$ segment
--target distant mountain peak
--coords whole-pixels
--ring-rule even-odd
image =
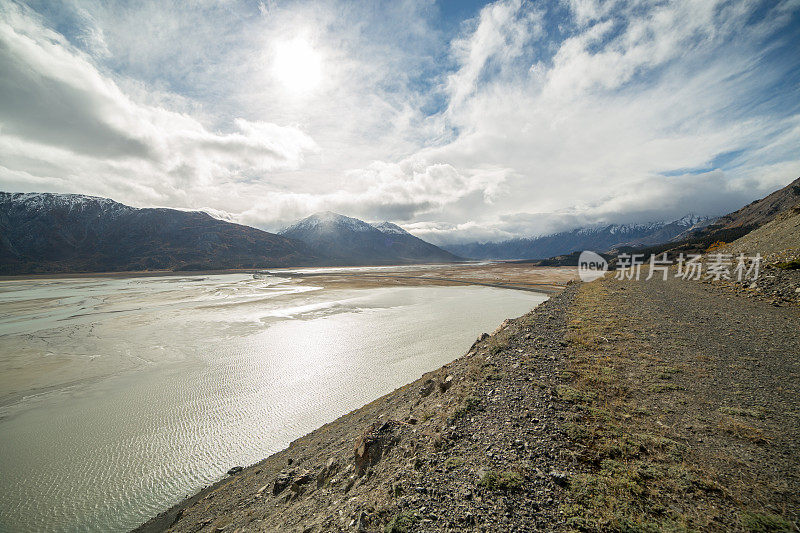
[[[368,232],[375,231],[375,228],[365,222],[355,218],[343,215],[330,211],[325,211],[313,214],[282,230],[281,233],[284,234],[300,231],[316,229],[329,231],[335,228],[343,228],[351,231]]]
[[[697,227],[708,224],[711,219],[693,214],[688,214],[680,219],[670,222],[656,222],[621,224],[602,223],[546,235],[527,238],[516,238],[498,242],[473,243],[445,246],[447,250],[458,255],[475,259],[542,259],[570,253],[585,249],[605,251],[621,246],[629,246],[633,247],[658,244],[669,241],[674,238]]]
[[[424,241],[410,234],[397,225],[387,221],[370,224],[361,220],[327,211],[309,216],[281,231],[280,234],[303,242],[321,254],[336,258],[342,262],[350,264],[390,264],[424,262],[446,262],[460,260],[457,256]]]
[[[289,266],[320,263],[321,259],[312,253],[305,244],[254,228],[219,220],[204,212],[161,208],[134,208],[109,199],[77,194],[35,193],[0,193],[0,273],[145,270],[192,270]]]
[[[135,208],[122,204],[108,198],[79,194],[42,193],[38,192],[24,193],[7,193],[3,192],[0,199],[5,202],[10,202],[27,206],[29,208],[43,208],[56,206],[63,207],[75,207],[90,204],[105,206],[117,206],[124,209],[131,210]]]

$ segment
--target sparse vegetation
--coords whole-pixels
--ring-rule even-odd
[[[767,438],[761,430],[751,425],[730,417],[725,417],[719,424],[719,428],[729,434],[741,439],[747,440],[759,444],[764,444],[768,442]]]
[[[667,392],[674,391],[683,390],[683,387],[670,383],[662,383],[650,385],[649,390],[650,392],[655,393]]]
[[[764,413],[759,409],[751,409],[736,407],[722,407],[718,409],[722,413],[730,415],[748,417],[758,419],[764,419]]]
[[[489,490],[518,491],[522,486],[523,482],[523,478],[521,474],[515,471],[509,470],[497,472],[489,469],[482,477],[479,482],[479,485]]]
[[[454,410],[449,419],[451,422],[456,420],[464,416],[478,407],[480,403],[480,399],[478,397],[470,395],[465,398],[461,406],[460,406]]]
[[[563,427],[569,439],[578,445],[572,454],[587,467],[570,481],[567,502],[561,506],[569,525],[575,529],[621,531],[683,531],[701,527],[705,520],[698,511],[687,512],[684,507],[666,506],[665,502],[690,499],[693,494],[706,494],[722,490],[710,473],[686,461],[688,451],[685,445],[660,433],[661,429],[648,422],[655,400],[647,400],[650,395],[683,390],[680,384],[669,382],[682,372],[679,367],[657,364],[654,373],[652,363],[661,361],[650,354],[648,344],[632,334],[630,327],[609,316],[600,303],[606,299],[606,289],[601,282],[582,286],[570,324],[569,342],[571,366],[568,376],[569,383],[557,388],[558,397],[572,404],[569,417]]]
[[[746,529],[754,533],[796,532],[798,529],[794,523],[782,517],[776,515],[747,512],[742,512],[742,522]]]
[[[446,459],[444,464],[445,468],[449,470],[457,468],[463,465],[465,461],[462,457],[458,456],[453,456]]]
[[[394,516],[384,529],[385,533],[407,533],[414,525],[419,520],[415,512],[404,512]]]
[[[785,270],[793,270],[800,269],[800,259],[796,259],[791,261],[785,262],[776,263],[775,266],[780,269]]]
[[[488,346],[490,355],[496,355],[506,349],[509,345],[509,340],[506,334],[501,332],[491,337],[490,337]]]

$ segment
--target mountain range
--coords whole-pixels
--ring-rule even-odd
[[[438,247],[414,236],[392,222],[372,223],[330,212],[319,213],[303,219],[277,234],[217,219],[204,212],[157,208],[135,208],[104,198],[74,194],[34,193],[0,193],[0,274],[153,270],[201,270],[323,265],[378,265],[459,261],[463,259],[531,260],[553,258],[567,264],[579,250],[703,251],[712,243],[719,241],[730,242],[773,220],[777,214],[792,209],[800,199],[800,182],[799,178],[787,186],[730,214],[714,219],[690,215],[674,222],[624,225],[615,224],[576,229],[544,236],[485,243],[473,243]]]
[[[31,193],[0,193],[0,272],[7,274],[51,272],[163,270],[196,270],[311,265],[321,264],[323,259],[303,243],[247,226],[218,220],[203,212],[156,208],[135,208],[104,198],[71,194]]]
[[[395,224],[384,222],[371,225],[356,219],[330,213],[313,215],[290,227],[281,235],[217,219],[204,212],[157,208],[135,208],[104,198],[73,194],[35,193],[0,193],[0,274],[158,270],[204,270],[322,265],[365,265],[456,261],[460,258],[410,234]]]
[[[711,222],[710,218],[688,215],[680,219],[669,223],[658,222],[646,224],[630,224],[626,225],[614,224],[582,228],[532,238],[517,238],[498,242],[474,243],[444,246],[447,250],[460,256],[472,259],[498,259],[502,260],[541,259],[568,254],[575,251],[588,250],[605,251],[623,246],[630,247],[637,247],[657,244],[666,242],[693,229],[702,227]]]

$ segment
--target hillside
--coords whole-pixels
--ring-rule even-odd
[[[778,277],[794,296],[800,289],[797,271],[772,266],[771,271],[731,292],[727,283],[685,280],[676,276],[638,281],[607,276],[590,283],[574,283],[523,317],[505,321],[492,335],[482,334],[463,357],[291,443],[289,447],[248,468],[233,468],[227,477],[144,524],[138,531],[196,531],[203,528],[279,531],[625,531],[798,531],[800,502],[800,383],[797,379],[800,317],[788,299],[773,291]],[[785,255],[796,241],[800,211],[790,206],[729,248]],[[746,216],[751,224],[764,219]]]
[[[681,253],[686,254],[704,253],[710,246],[720,243],[732,243],[740,239],[738,247],[729,249],[733,251],[759,252],[763,255],[776,253],[792,247],[797,240],[793,233],[796,222],[791,221],[800,202],[800,177],[786,186],[759,200],[754,201],[740,209],[719,218],[704,227],[691,229],[675,237],[668,242],[652,246],[620,246],[613,252],[640,253],[647,257],[665,252],[674,257]],[[561,261],[555,261],[551,264],[576,264],[571,256]],[[754,233],[760,228],[764,228],[762,232]],[[774,220],[776,224],[769,224]]]
[[[453,254],[413,236],[398,226],[389,222],[370,224],[358,219],[329,212],[325,212],[312,215],[281,231],[281,235],[303,242],[320,255],[330,257],[342,264],[391,264],[449,262],[458,261],[460,258]]]
[[[736,254],[740,253],[751,254],[760,253],[769,260],[773,258],[783,260],[791,258],[796,259],[800,258],[800,196],[798,204],[777,216],[772,220],[725,247],[725,251]]]
[[[319,263],[320,259],[302,243],[250,227],[218,220],[205,213],[157,208],[137,209],[105,198],[67,194],[35,193],[0,193],[0,274],[15,274],[49,272],[85,272],[147,270],[193,270],[290,266]]]
[[[693,241],[713,243],[717,241],[731,242],[766,224],[800,203],[800,178],[796,178],[793,182],[763,198],[752,202],[738,210],[718,218],[710,224],[700,229],[693,229],[671,239],[676,242]]]

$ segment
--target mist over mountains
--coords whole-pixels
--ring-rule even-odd
[[[645,246],[667,242],[692,229],[697,229],[709,223],[712,219],[694,215],[689,215],[670,223],[658,222],[647,224],[633,224],[627,225],[613,224],[596,227],[581,228],[538,237],[512,239],[499,242],[472,243],[443,246],[447,250],[455,254],[472,259],[495,259],[504,260],[527,259],[543,259],[582,250],[604,251],[623,246]]]

